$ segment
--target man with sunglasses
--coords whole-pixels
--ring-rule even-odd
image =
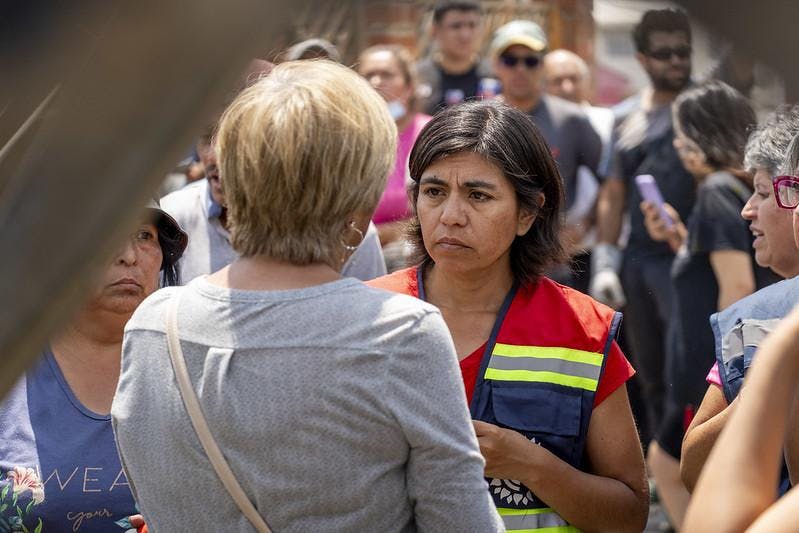
[[[543,55],[547,47],[547,38],[542,28],[534,22],[527,20],[514,20],[498,28],[494,34],[490,47],[494,71],[501,84],[500,100],[528,114],[544,136],[556,161],[565,185],[566,207],[567,211],[574,206],[577,194],[577,171],[580,166],[586,167],[596,176],[602,151],[602,142],[581,106],[544,92],[544,70],[542,64]],[[587,293],[589,279],[585,275],[587,264],[581,264],[585,259],[578,247],[586,230],[587,221],[581,217],[571,220],[567,219],[565,240],[572,245],[575,260],[572,269],[574,273],[548,273],[560,281]]]
[[[443,0],[436,3],[433,9],[432,36],[435,45],[432,55],[419,61],[416,66],[418,81],[418,91],[423,112],[431,115],[446,106],[453,105],[478,96],[494,96],[495,88],[488,67],[478,54],[483,32],[483,12],[481,4],[474,0]]]
[[[665,386],[665,350],[673,304],[673,291],[670,274],[674,253],[667,245],[652,240],[646,231],[643,215],[639,207],[643,199],[634,180],[637,175],[652,175],[665,201],[674,207],[684,221],[693,207],[695,191],[694,179],[685,169],[673,145],[674,135],[672,124],[671,104],[691,82],[691,30],[686,14],[676,9],[647,10],[633,32],[636,56],[652,83],[644,90],[617,106],[612,155],[597,205],[599,243],[593,250],[590,295],[615,307],[625,306],[626,335],[634,358],[642,393],[641,399],[648,416],[642,421],[644,442],[650,441],[651,431],[662,418]],[[679,508],[680,481],[678,463],[654,443],[649,448],[648,465],[658,484],[659,494],[668,508]],[[629,216],[630,232],[624,255],[617,247],[624,217]]]

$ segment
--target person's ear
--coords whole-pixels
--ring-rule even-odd
[[[538,192],[534,201],[536,207],[532,208],[523,207],[519,211],[517,223],[517,236],[523,236],[529,231],[538,215],[543,207],[545,202],[545,196],[543,192]]]
[[[644,70],[648,72],[648,64],[647,59],[648,59],[646,55],[640,52],[636,52],[635,57],[636,59]]]

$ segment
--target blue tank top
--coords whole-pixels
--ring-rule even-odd
[[[0,531],[28,531],[32,533],[72,532],[85,533],[104,533],[130,530],[126,518],[137,512],[126,477],[121,467],[113,434],[110,416],[93,413],[80,403],[69,387],[52,353],[48,350],[40,361],[19,381],[0,405]]]

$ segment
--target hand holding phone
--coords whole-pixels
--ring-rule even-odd
[[[639,175],[635,177],[635,181],[641,196],[644,200],[652,204],[656,207],[661,218],[667,228],[671,228],[675,224],[664,207],[664,201],[653,175],[646,175]]]

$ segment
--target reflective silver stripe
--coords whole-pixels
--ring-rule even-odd
[[[601,372],[601,366],[590,365],[582,363],[562,360],[563,359],[551,359],[527,357],[507,357],[494,354],[489,363],[489,367],[501,370],[513,370],[546,371],[573,376],[591,379],[598,380]]]
[[[568,526],[568,523],[557,514],[553,512],[545,512],[547,513],[528,514],[520,515],[516,514],[512,515],[502,515],[502,517],[505,527],[508,532],[523,530],[532,530],[544,528],[551,528]]]
[[[727,363],[734,359],[743,355],[745,346],[749,346],[758,347],[762,341],[776,326],[780,321],[780,319],[768,319],[764,320],[748,319],[739,323],[731,330],[725,334],[722,340],[722,360]]]

